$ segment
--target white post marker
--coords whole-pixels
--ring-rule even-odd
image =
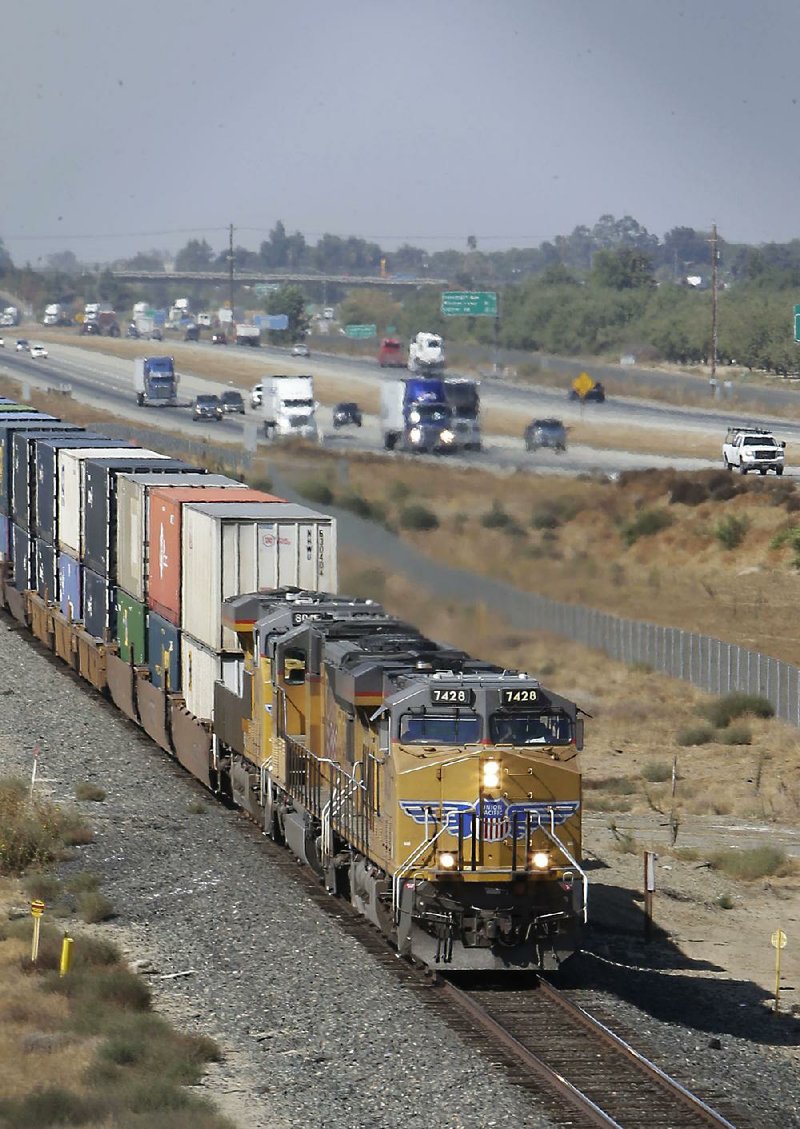
[[[38,958],[40,934],[41,918],[45,908],[45,902],[38,900],[34,900],[30,903],[33,920],[33,934],[32,939],[31,962],[35,964]]]
[[[32,754],[33,756],[33,761],[30,791],[30,799],[32,802],[37,773],[38,763],[38,759],[40,752],[40,747],[37,743],[33,748]]]
[[[787,936],[780,928],[772,933],[770,938],[772,946],[776,949],[776,975],[774,1012],[777,1013],[779,1006],[780,982],[781,954],[782,949],[786,947],[787,941]]]

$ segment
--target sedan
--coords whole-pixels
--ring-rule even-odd
[[[291,356],[304,357],[310,357],[310,351],[308,345],[299,341],[293,345],[291,349]]]
[[[333,427],[337,429],[344,426],[353,425],[358,427],[362,427],[362,414],[357,402],[343,402],[336,405],[333,410]]]
[[[17,339],[16,342],[15,348],[17,352],[29,351],[29,343],[27,339]]]
[[[535,419],[529,423],[524,432],[524,441],[526,450],[532,452],[542,448],[548,448],[553,449],[558,453],[566,451],[567,437],[566,428],[560,419]]]
[[[211,394],[204,394],[196,397],[193,412],[193,420],[207,419],[220,420],[223,418],[223,407],[219,397]]]
[[[46,359],[48,356],[48,351],[42,344],[34,344],[30,346],[30,356],[33,358],[42,358]]]
[[[220,399],[223,410],[226,414],[245,414],[245,405],[241,392],[234,390],[226,390],[221,395]]]

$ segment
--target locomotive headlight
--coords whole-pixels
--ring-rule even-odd
[[[445,429],[440,433],[440,437],[442,442],[449,445],[453,443],[455,439],[455,434],[451,431],[449,429]]]
[[[483,786],[488,789],[493,789],[498,787],[500,783],[501,771],[500,763],[496,761],[487,761],[483,763],[482,776]]]
[[[541,870],[548,869],[550,861],[549,854],[544,851],[535,851],[530,858],[531,865],[534,869]]]
[[[413,427],[409,433],[409,438],[412,443],[418,443],[421,441],[422,435],[421,429],[418,427]]]
[[[440,869],[450,870],[455,868],[456,864],[456,858],[451,852],[441,852],[438,856],[438,864]]]

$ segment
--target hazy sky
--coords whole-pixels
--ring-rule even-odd
[[[756,243],[800,237],[800,4],[795,0],[292,0],[172,1],[5,0],[0,31],[0,235],[16,262],[37,264],[52,251],[70,249],[84,262],[99,262],[153,248],[175,250],[195,236],[221,250],[233,222],[236,242],[255,250],[278,218],[313,242],[323,232],[370,237],[389,250],[405,240],[432,250],[464,246],[472,234],[484,250],[537,244],[607,214],[631,215],[657,236],[680,224],[705,229],[715,220],[723,239]]]

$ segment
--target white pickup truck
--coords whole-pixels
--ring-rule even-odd
[[[785,459],[784,451],[785,441],[776,441],[771,432],[761,428],[730,427],[721,451],[726,469],[731,470],[738,468],[741,474],[745,475],[751,470],[756,471],[765,476],[770,469],[778,475],[783,475]]]

